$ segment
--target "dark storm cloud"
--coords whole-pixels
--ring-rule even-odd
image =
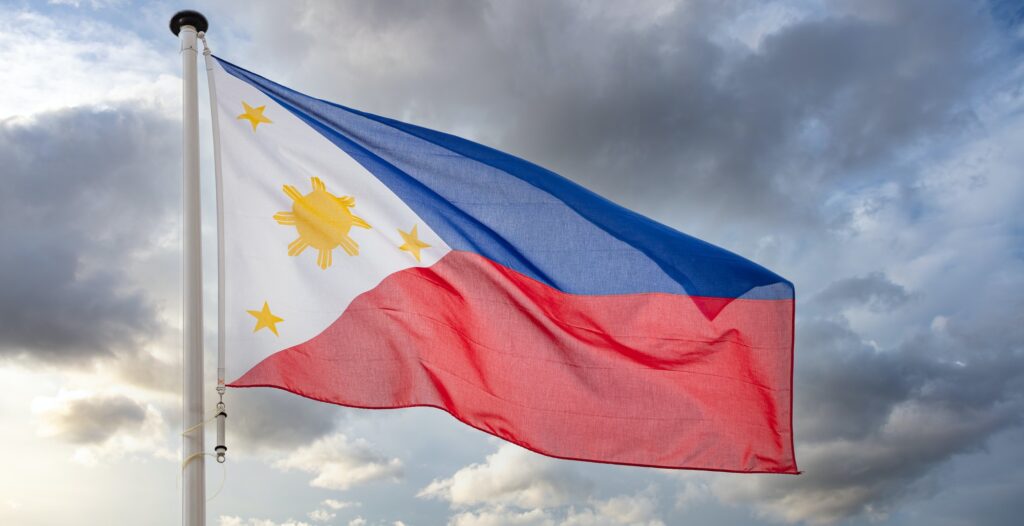
[[[0,194],[0,297],[0,356],[22,355],[43,360],[57,361],[107,354],[153,335],[158,329],[154,306],[127,279],[138,253],[151,248],[155,236],[166,235],[169,205],[177,202],[179,131],[172,121],[149,111],[122,106],[103,109],[80,108],[42,114],[27,120],[8,120],[0,123],[0,164],[3,168],[3,190]]]
[[[895,406],[907,403],[933,404],[944,410],[967,414],[974,412],[993,414],[1002,402],[1017,404],[1021,401],[1010,388],[1024,379],[1024,367],[1017,362],[1024,340],[1020,330],[1001,330],[998,335],[988,334],[988,328],[964,322],[950,322],[942,331],[921,332],[894,349],[878,349],[871,346],[849,328],[833,320],[810,319],[804,322],[799,345],[807,351],[800,369],[802,392],[799,398],[802,436],[811,441],[862,438],[887,425]],[[1002,320],[1010,324],[1014,317],[1008,316]],[[983,438],[988,431],[980,430]]]
[[[567,166],[566,173],[586,178],[598,177],[615,192],[640,192],[644,198],[656,200],[684,197],[679,204],[708,210],[721,205],[733,218],[792,219],[809,214],[835,182],[865,176],[875,164],[887,161],[902,147],[967,121],[962,102],[979,80],[976,54],[988,21],[963,4],[928,2],[928,7],[910,5],[886,18],[871,20],[845,15],[800,21],[766,37],[756,51],[728,49],[711,40],[722,24],[711,14],[680,8],[666,20],[640,34],[621,30],[599,45],[551,46],[557,56],[564,49],[577,51],[559,58],[564,65],[578,59],[594,64],[589,72],[557,77],[562,83],[555,98],[541,90],[546,102],[531,100],[532,118],[514,132],[513,142]],[[601,48],[598,60],[586,60],[582,55]],[[710,27],[695,29],[704,17]],[[536,78],[538,85],[551,80]]]
[[[912,364],[904,364],[905,358],[896,354],[879,352],[871,347],[844,323],[831,320],[801,320],[798,345],[800,351],[800,393],[796,409],[800,417],[798,422],[801,439],[812,441],[836,438],[861,438],[883,425],[894,402],[904,399],[912,388],[906,376]]]
[[[983,320],[948,321],[928,331],[922,331],[894,348],[878,349],[847,326],[843,317],[803,319],[798,333],[797,406],[798,453],[804,473],[800,477],[725,481],[718,487],[722,495],[731,500],[757,499],[773,515],[792,521],[828,522],[855,515],[882,516],[908,495],[925,495],[935,490],[922,483],[937,467],[959,455],[983,449],[994,434],[1021,423],[1024,406],[1021,390],[1024,385],[1024,333],[1018,313],[1024,306],[1019,301],[1008,310],[987,312]]]
[[[285,50],[259,67],[270,76],[289,74],[298,89],[456,132],[460,130],[547,166],[623,202],[678,211],[685,218],[729,213],[731,220],[790,221],[816,216],[821,196],[838,183],[872,176],[872,169],[894,160],[903,149],[973,123],[966,103],[987,80],[984,47],[993,25],[985,9],[967,2],[859,2],[786,25],[752,49],[725,38],[736,18],[759,5],[753,2],[654,4],[631,10],[614,3],[492,2],[452,2],[425,4],[415,2],[311,4],[261,19],[267,30],[254,23],[255,45]]]

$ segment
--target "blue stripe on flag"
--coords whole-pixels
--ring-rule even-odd
[[[570,294],[621,294],[658,292],[729,298],[772,299],[793,299],[793,287],[788,281],[747,259],[634,213],[550,171],[509,154],[450,135],[341,106],[301,94],[218,58],[225,71],[257,88],[303,120],[360,163],[412,208],[452,249],[474,252]]]

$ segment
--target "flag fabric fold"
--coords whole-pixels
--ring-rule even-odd
[[[620,464],[743,472],[796,473],[792,433],[793,284],[749,260],[631,212],[556,174],[521,159],[460,138],[309,97],[218,58],[217,79],[223,170],[226,341],[231,387],[275,387],[321,401],[361,408],[438,407],[472,427],[549,456]]]

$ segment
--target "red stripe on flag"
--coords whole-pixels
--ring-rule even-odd
[[[793,301],[732,299],[712,320],[702,314],[724,300],[665,294],[591,296],[566,294],[475,254],[455,251],[429,268],[411,268],[389,276],[379,286],[357,298],[337,321],[312,340],[274,354],[229,385],[233,387],[276,387],[320,401],[361,408],[439,407],[469,425],[542,454],[569,459],[648,466],[746,472],[797,473],[792,444],[791,405]]]

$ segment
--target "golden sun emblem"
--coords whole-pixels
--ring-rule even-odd
[[[292,185],[283,185],[283,192],[293,200],[292,212],[277,212],[273,217],[279,224],[295,226],[299,237],[288,246],[288,255],[297,256],[310,246],[318,250],[317,264],[323,270],[332,265],[332,250],[339,246],[350,256],[358,255],[359,245],[348,235],[351,227],[355,226],[367,229],[371,228],[367,222],[350,211],[355,205],[355,199],[350,196],[336,196],[327,191],[323,182],[317,177],[311,177],[313,192],[303,195]]]

